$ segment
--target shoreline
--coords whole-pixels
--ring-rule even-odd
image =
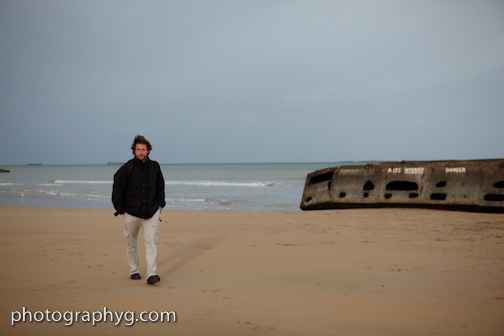
[[[45,335],[57,333],[83,335],[90,332],[118,333],[134,327],[134,332],[161,332],[182,335],[206,334],[305,335],[333,335],[336,330],[343,335],[423,335],[433,333],[447,335],[501,335],[504,330],[504,267],[504,215],[416,209],[362,209],[283,212],[279,211],[251,212],[166,210],[162,211],[158,247],[158,272],[162,281],[152,286],[145,284],[145,254],[142,232],[139,236],[139,253],[142,281],[129,280],[121,217],[114,217],[111,209],[59,208],[0,205],[1,290],[3,301],[0,318],[4,332],[11,335],[34,333]],[[176,311],[178,322],[138,322],[131,326],[100,321],[96,326],[81,321],[67,327],[61,322],[19,323],[11,327],[11,313],[25,308],[31,311],[103,311],[104,307],[112,311]]]

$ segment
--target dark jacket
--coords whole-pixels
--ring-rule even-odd
[[[147,219],[152,217],[160,207],[166,206],[164,189],[165,187],[165,182],[159,165],[156,161],[152,161],[147,157],[145,164],[136,158],[129,161],[120,168],[115,174],[112,195],[112,201],[116,211],[115,215],[127,213],[137,217]]]

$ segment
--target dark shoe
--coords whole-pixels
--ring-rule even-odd
[[[140,280],[141,278],[140,274],[138,273],[134,273],[136,274],[132,274],[131,277],[132,280]]]
[[[160,277],[157,275],[152,275],[154,276],[150,276],[147,281],[147,284],[153,284],[160,281]]]

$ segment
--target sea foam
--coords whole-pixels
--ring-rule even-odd
[[[59,184],[111,184],[114,182],[110,181],[82,181],[76,180],[78,181],[64,180],[55,180],[54,183]]]
[[[232,182],[210,181],[165,181],[165,185],[184,185],[207,186],[221,186],[228,187],[226,186],[233,187],[269,187],[282,186],[282,184],[273,182]]]

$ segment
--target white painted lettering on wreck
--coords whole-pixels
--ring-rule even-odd
[[[466,167],[450,167],[452,168],[447,167],[445,170],[446,173],[466,173]]]
[[[404,170],[404,174],[423,174],[424,172],[424,167],[416,167],[414,168],[405,168]]]
[[[401,173],[401,168],[388,168],[388,171],[386,172],[391,173]]]

